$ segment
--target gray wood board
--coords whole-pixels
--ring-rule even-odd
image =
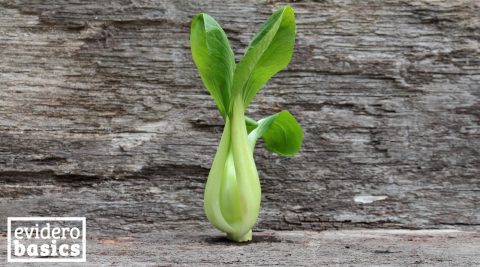
[[[87,233],[87,263],[77,266],[233,266],[431,266],[476,266],[480,261],[480,233],[476,231],[430,230],[350,230],[315,232],[305,231],[271,231],[255,232],[253,242],[246,244],[230,243],[217,233],[198,226],[194,228],[179,223],[176,230],[155,232],[147,234],[109,235],[102,233]],[[0,257],[4,258],[6,239],[0,235]],[[72,266],[72,264],[38,264],[34,266]],[[33,266],[29,264],[9,264],[9,266]]]
[[[223,124],[212,99],[203,87],[191,58],[189,48],[189,25],[193,14],[203,10],[216,18],[225,29],[238,59],[261,23],[274,10],[284,4],[276,1],[85,1],[0,1],[0,216],[43,215],[80,215],[94,220],[92,228],[103,229],[112,225],[124,229],[136,225],[161,229],[182,221],[203,221],[202,192]],[[330,228],[375,227],[405,227],[412,228],[462,226],[475,227],[480,224],[480,9],[478,1],[369,1],[300,1],[292,3],[297,17],[297,39],[292,63],[268,83],[257,96],[247,112],[252,117],[258,119],[284,109],[291,111],[304,127],[305,141],[301,153],[293,158],[281,158],[267,152],[259,145],[255,152],[263,189],[262,208],[258,228],[320,230]],[[109,222],[112,217],[120,223]]]

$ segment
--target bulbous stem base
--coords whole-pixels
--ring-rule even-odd
[[[234,235],[228,234],[227,233],[227,238],[230,240],[237,242],[244,242],[251,241],[252,239],[252,230],[251,230],[244,235],[240,237]]]

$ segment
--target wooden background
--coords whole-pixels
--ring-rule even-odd
[[[205,222],[202,207],[203,189],[223,124],[212,99],[203,87],[190,56],[189,43],[189,25],[194,14],[203,10],[216,18],[224,28],[238,58],[263,21],[283,3],[274,1],[185,1],[132,0],[108,1],[0,0],[0,220],[10,216],[87,216],[90,229],[147,232],[157,229],[174,229],[178,223],[194,225]],[[291,4],[296,12],[298,33],[292,63],[261,90],[248,111],[249,116],[257,119],[284,109],[290,110],[304,127],[304,147],[295,158],[279,158],[258,146],[255,153],[263,189],[262,208],[258,228],[313,230],[368,227],[397,227],[414,228],[463,226],[472,227],[480,225],[480,42],[480,3],[476,0],[434,1],[298,1]]]

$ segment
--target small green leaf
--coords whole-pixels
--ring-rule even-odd
[[[258,92],[272,76],[287,66],[291,59],[295,40],[295,18],[293,9],[289,6],[287,6],[272,14],[272,15],[263,25],[248,47],[244,56],[235,69],[232,91],[232,95],[241,94],[244,102],[244,107],[247,108],[251,101]],[[232,108],[230,102],[230,109]]]
[[[252,132],[256,127],[257,129],[258,123],[256,121],[246,116],[245,117],[245,121],[247,130],[247,134],[248,133]]]
[[[206,14],[200,13],[194,17],[191,27],[190,43],[193,59],[198,69],[203,82],[205,86],[214,99],[221,114],[225,119],[227,112],[229,105],[235,65],[233,52],[229,44],[227,36],[219,24],[213,18]]]
[[[283,111],[265,118],[259,121],[257,127],[249,135],[249,140],[252,147],[254,146],[257,139],[261,137],[264,141],[266,149],[283,156],[293,156],[300,150],[303,139],[303,132],[301,127],[295,118],[287,111]]]

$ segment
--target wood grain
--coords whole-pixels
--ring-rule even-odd
[[[205,220],[202,208],[202,192],[223,124],[211,98],[203,87],[190,56],[189,45],[189,23],[194,14],[202,10],[215,17],[225,29],[238,59],[261,23],[274,10],[285,3],[274,1],[163,1],[145,0],[104,1],[2,0],[0,8],[0,219],[10,216],[49,215],[80,215],[92,219],[91,228],[146,232],[155,229],[173,228],[180,222],[194,225]],[[262,208],[258,228],[314,230],[361,227],[402,227],[413,228],[463,226],[480,226],[480,41],[480,3],[475,0],[435,1],[298,1],[292,3],[297,17],[297,39],[292,63],[268,83],[257,96],[248,111],[249,116],[258,119],[286,108],[298,118],[306,133],[302,152],[294,158],[282,158],[269,154],[259,145],[255,153],[263,189]]]
[[[253,241],[248,244],[231,243],[217,232],[203,228],[200,232],[198,227],[192,228],[179,226],[176,230],[150,233],[123,234],[110,235],[103,233],[90,233],[87,242],[87,262],[80,266],[230,266],[398,266],[475,266],[479,263],[480,231],[433,230],[346,230],[317,232],[307,231],[269,231],[255,232]],[[0,231],[0,256],[5,257],[7,243]],[[57,264],[54,266],[72,266],[67,264]],[[27,265],[15,265],[10,263],[9,266],[29,266]]]

